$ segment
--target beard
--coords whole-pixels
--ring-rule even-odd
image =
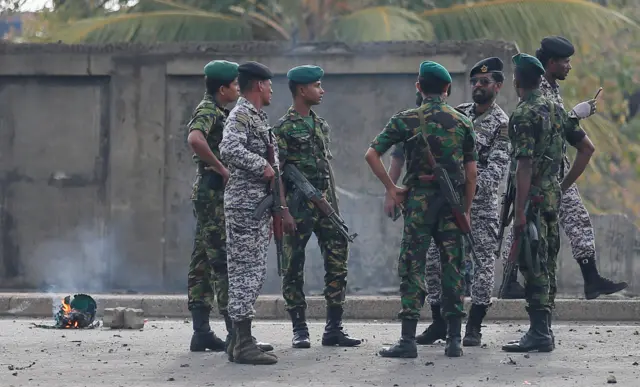
[[[484,104],[489,102],[495,95],[493,92],[486,90],[478,90],[472,94],[472,98],[475,103],[480,104]]]

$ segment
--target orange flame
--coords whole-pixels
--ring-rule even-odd
[[[65,316],[67,316],[71,313],[72,309],[70,305],[66,303],[64,299],[62,299],[62,309],[64,313]],[[77,328],[78,326],[78,322],[76,321],[68,321],[65,326],[65,328]]]

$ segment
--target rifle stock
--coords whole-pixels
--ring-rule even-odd
[[[307,200],[313,203],[323,215],[327,217],[337,228],[340,233],[350,242],[354,241],[358,234],[356,233],[350,235],[347,227],[344,221],[327,200],[323,196],[321,191],[314,187],[294,165],[286,163],[284,167],[283,174],[283,178],[293,185],[298,192]]]

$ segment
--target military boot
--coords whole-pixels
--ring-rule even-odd
[[[210,327],[209,320],[210,309],[202,307],[198,307],[191,310],[193,329],[194,332],[191,339],[190,347],[190,351],[195,352],[202,352],[208,349],[212,351],[220,352],[225,350],[225,342],[216,336]]]
[[[578,260],[584,280],[584,288],[585,298],[589,300],[594,299],[602,295],[609,295],[623,290],[628,287],[628,283],[624,282],[617,283],[603,277],[599,274],[596,266],[594,257],[580,259]]]
[[[507,284],[506,283],[507,288],[505,291],[504,299],[525,299],[525,291],[523,286],[518,283],[517,279],[518,267],[514,266],[513,270],[508,274],[509,278]],[[503,274],[507,276],[507,273]]]
[[[445,355],[449,357],[459,357],[463,355],[463,352],[461,344],[461,333],[462,317],[451,317],[447,319],[447,335],[445,349]]]
[[[292,346],[294,348],[310,348],[310,340],[308,328],[306,321],[304,308],[295,308],[288,311],[291,317],[293,331]]]
[[[433,322],[426,328],[424,332],[416,337],[417,344],[424,345],[429,345],[433,344],[438,340],[446,340],[447,332],[447,326],[446,321],[442,318],[440,304],[431,305],[432,314],[432,318]]]
[[[417,347],[415,337],[418,320],[402,320],[401,337],[397,343],[390,347],[386,347],[379,351],[379,355],[382,357],[403,358],[417,358]]]
[[[362,341],[359,339],[350,337],[342,327],[342,323],[343,307],[340,305],[327,307],[327,317],[325,329],[322,338],[322,346],[331,346],[352,347],[360,345]]]
[[[488,307],[487,305],[472,304],[465,330],[465,335],[463,341],[463,346],[480,346],[482,334],[481,333],[481,325],[484,318],[486,314]]]
[[[550,334],[548,322],[549,312],[545,310],[529,310],[528,311],[530,322],[530,327],[527,333],[517,342],[510,342],[502,347],[502,350],[508,352],[531,352],[535,351],[542,352],[551,352],[554,348],[553,340]]]
[[[265,352],[257,346],[251,334],[251,320],[243,320],[234,323],[234,331],[235,341],[232,354],[234,362],[240,364],[268,365],[277,363],[277,357],[273,354]]]
[[[222,313],[224,317],[226,328],[228,333],[225,342],[225,351],[227,351],[229,343],[233,334],[233,324],[231,319],[226,311],[225,313]],[[252,339],[260,349],[266,352],[271,351],[274,349],[272,345],[268,343],[264,343],[258,342],[253,336]],[[230,361],[234,361],[231,358]]]
[[[551,337],[552,341],[553,349],[555,349],[555,337],[551,328],[552,322],[552,313],[548,313],[547,318],[547,324],[549,329],[549,333]]]

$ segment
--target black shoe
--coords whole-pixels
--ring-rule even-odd
[[[542,352],[551,352],[554,348],[553,340],[549,332],[548,319],[549,312],[545,310],[529,310],[530,327],[527,333],[517,342],[510,342],[502,347],[502,350],[508,352],[531,352],[535,351]]]
[[[585,298],[589,300],[594,299],[602,295],[609,295],[623,290],[629,286],[626,282],[621,282],[617,283],[601,276],[600,275],[595,264],[595,259],[592,257],[578,260],[584,280],[584,288]]]
[[[194,332],[191,339],[190,346],[190,351],[195,352],[202,352],[208,350],[219,352],[224,351],[226,346],[224,341],[216,336],[210,327],[209,320],[210,309],[201,307],[199,308],[195,308],[191,309],[193,329]]]
[[[446,340],[447,330],[447,325],[445,321],[441,315],[440,305],[431,305],[433,323],[427,327],[424,332],[416,337],[416,343],[422,345],[430,345],[434,344],[438,340]]]
[[[465,335],[463,341],[463,346],[480,346],[482,337],[481,330],[481,325],[484,318],[486,314],[488,307],[487,305],[472,304],[472,305],[465,329]]]
[[[322,346],[331,346],[352,347],[360,345],[362,341],[359,339],[350,337],[344,330],[342,326],[342,320],[343,310],[342,306],[332,306],[327,308],[327,319],[325,329],[322,338]]]
[[[310,337],[306,321],[305,312],[305,308],[296,308],[289,310],[291,318],[293,330],[292,347],[295,348],[310,348]]]
[[[461,343],[461,333],[462,317],[451,317],[447,319],[447,335],[445,349],[445,355],[449,357],[459,357],[463,355]]]
[[[401,358],[417,358],[417,347],[415,337],[416,329],[418,321],[416,320],[402,320],[402,325],[401,338],[397,343],[390,347],[386,347],[380,350],[378,354],[382,357]]]

